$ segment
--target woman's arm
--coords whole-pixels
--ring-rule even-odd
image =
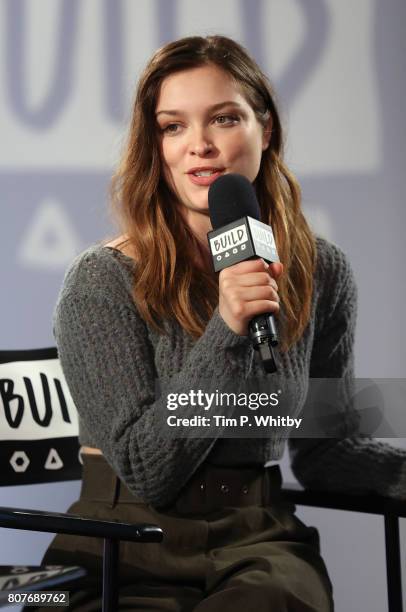
[[[337,491],[350,491],[356,493],[371,492],[406,500],[406,451],[375,440],[369,437],[357,437],[357,415],[351,411],[351,395],[353,391],[353,350],[357,296],[355,281],[347,259],[338,248],[323,241],[319,241],[318,286],[318,319],[311,362],[310,377],[339,379],[338,392],[342,401],[342,436],[338,439],[289,439],[289,447],[293,472],[301,484],[308,488]]]
[[[159,432],[165,416],[171,414],[166,408],[166,396],[156,399],[157,376],[153,351],[146,327],[132,301],[121,267],[113,257],[99,248],[98,252],[90,250],[76,260],[66,277],[63,289],[55,311],[54,330],[62,367],[75,404],[85,427],[112,467],[133,492],[154,505],[161,506],[170,503],[195,470],[204,460],[215,443],[215,438],[167,438]],[[184,357],[180,371],[170,378],[170,392],[181,392],[202,387],[202,379],[211,380],[214,387],[221,388],[221,384],[244,378],[248,375],[249,357],[247,339],[237,335],[227,327],[216,309],[204,333],[189,351],[179,349]],[[180,334],[166,338],[166,342],[179,343],[183,341]],[[195,414],[202,414],[202,408],[188,408]],[[221,435],[221,428],[216,429],[216,435]],[[174,365],[168,362],[168,371]],[[187,408],[182,408],[182,416]]]

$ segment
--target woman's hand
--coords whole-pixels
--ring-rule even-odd
[[[275,279],[279,278],[283,270],[283,265],[279,263],[274,263],[269,266],[262,258],[239,263],[222,270],[219,275],[219,313],[230,329],[239,335],[248,335],[248,322],[256,315],[271,312],[278,315],[279,309],[278,287]]]

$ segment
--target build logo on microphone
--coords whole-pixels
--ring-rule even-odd
[[[238,253],[239,250],[245,250],[248,239],[246,226],[242,224],[218,235],[214,238],[210,238],[210,245],[213,256],[219,261],[224,257],[229,257],[231,251],[234,255]]]

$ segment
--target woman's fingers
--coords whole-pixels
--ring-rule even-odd
[[[231,330],[240,335],[247,335],[249,322],[254,316],[268,312],[279,314],[279,304],[278,287],[275,278],[279,278],[283,271],[283,266],[278,262],[270,265],[261,259],[254,259],[238,263],[222,270],[219,276],[219,313]]]
[[[268,285],[264,285],[236,287],[234,289],[233,295],[234,299],[246,301],[260,300],[264,299],[278,302],[281,301],[277,292],[271,285],[267,284]]]
[[[269,264],[260,258],[256,259],[248,260],[233,265],[228,268],[226,268],[221,272],[234,275],[245,274],[253,272],[258,272],[266,270],[269,270]]]
[[[258,286],[265,285],[269,285],[273,287],[276,292],[278,290],[278,286],[274,278],[272,278],[268,272],[256,272],[254,273],[248,273],[243,275],[239,275],[236,279],[236,284],[243,287]]]

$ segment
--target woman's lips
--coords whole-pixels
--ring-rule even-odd
[[[192,183],[196,185],[203,186],[208,186],[212,184],[224,171],[225,170],[219,170],[208,176],[197,176],[193,173],[189,173],[188,176]]]

